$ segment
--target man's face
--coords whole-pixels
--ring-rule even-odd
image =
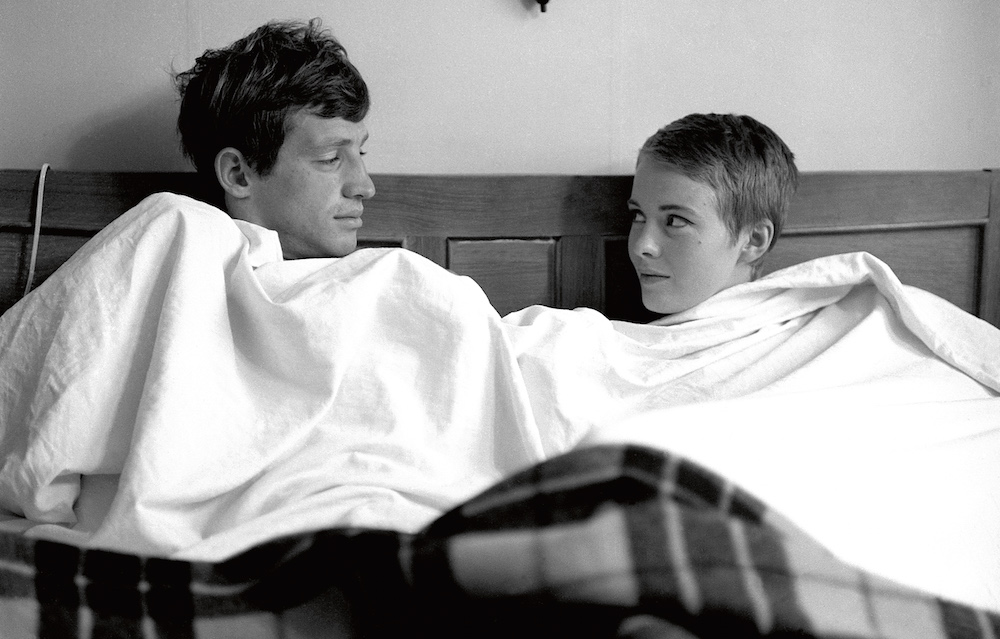
[[[286,259],[345,256],[357,247],[357,230],[362,226],[363,200],[374,195],[375,189],[364,165],[362,147],[368,136],[365,125],[338,118],[323,118],[302,110],[288,117],[285,138],[271,172],[267,176],[254,175],[248,220],[277,232]]]
[[[644,306],[654,312],[670,314],[687,310],[725,288],[751,279],[751,268],[741,260],[741,250],[745,240],[744,232],[735,244],[717,208],[715,191],[707,185],[690,179],[670,166],[648,158],[641,158],[637,167],[629,203],[633,219],[628,241],[630,258],[639,278]]]

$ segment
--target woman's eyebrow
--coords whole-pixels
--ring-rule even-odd
[[[680,211],[692,214],[697,214],[697,211],[691,208],[676,204],[669,203],[665,204],[662,204],[656,207],[656,210],[665,212],[674,211]],[[627,203],[629,206],[633,206],[637,208],[642,208],[634,199],[629,199]]]

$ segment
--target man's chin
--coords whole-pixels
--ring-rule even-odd
[[[344,238],[340,239],[333,248],[335,252],[331,257],[343,257],[355,251],[358,247],[356,235],[350,239]]]
[[[357,249],[357,237],[345,237],[342,235],[332,241],[321,243],[314,243],[308,246],[302,246],[295,250],[286,249],[283,251],[285,260],[296,259],[323,258],[334,258],[343,257],[353,252]]]

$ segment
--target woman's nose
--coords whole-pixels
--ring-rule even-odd
[[[661,252],[660,244],[654,236],[655,234],[650,231],[646,225],[642,230],[638,233],[633,246],[633,252],[640,256],[657,258]]]

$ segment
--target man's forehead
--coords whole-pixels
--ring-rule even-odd
[[[289,116],[289,127],[286,133],[286,139],[295,139],[306,146],[315,147],[362,145],[368,139],[368,132],[364,122],[354,122],[338,117],[322,117],[303,110]]]

